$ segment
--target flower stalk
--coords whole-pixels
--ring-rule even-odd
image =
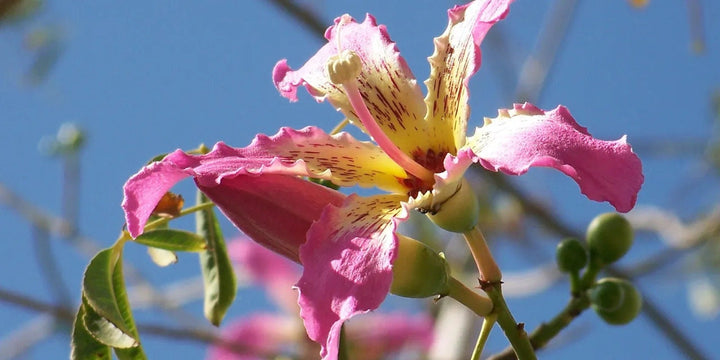
[[[479,316],[484,317],[490,315],[493,310],[493,303],[486,297],[470,289],[454,277],[450,277],[448,282],[449,288],[449,293],[446,295],[459,302]]]
[[[532,345],[524,328],[524,324],[518,324],[512,315],[503,297],[500,283],[496,282],[483,287],[486,292],[493,303],[494,307],[493,313],[497,316],[497,321],[511,345],[516,355],[518,360],[533,360],[537,359]]]
[[[464,237],[470,249],[480,274],[480,278],[481,282],[498,283],[502,280],[502,274],[490,251],[484,236],[477,225],[475,227],[463,234]]]

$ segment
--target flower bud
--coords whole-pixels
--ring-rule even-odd
[[[618,260],[627,253],[631,246],[633,241],[633,230],[629,222],[622,215],[615,213],[606,213],[595,217],[589,225],[587,231],[586,238],[590,251],[591,259],[597,260],[603,265],[610,264]]]
[[[592,306],[596,313],[607,323],[613,325],[623,325],[632,321],[640,312],[642,305],[642,299],[641,295],[634,285],[627,280],[616,278],[604,278],[597,282],[590,292],[590,297]]]
[[[449,290],[449,266],[445,258],[423,243],[405,236],[398,234],[398,254],[393,264],[393,280],[391,286],[391,293],[404,297],[421,298],[437,295],[447,294]]]
[[[468,231],[475,227],[479,220],[479,204],[476,195],[466,179],[463,178],[453,193],[447,198],[442,200],[437,209],[427,213],[428,218],[440,227],[448,231],[459,233],[463,233]]]
[[[587,253],[584,247],[580,241],[574,238],[568,238],[559,243],[556,249],[556,260],[559,270],[566,273],[576,273],[587,265]]]

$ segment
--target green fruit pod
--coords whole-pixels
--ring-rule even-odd
[[[634,285],[627,280],[616,278],[604,278],[597,282],[597,283],[590,292],[591,306],[600,317],[607,323],[613,325],[623,325],[629,323],[639,314],[642,307],[642,296]]]
[[[574,238],[569,238],[562,241],[557,245],[556,252],[556,260],[559,270],[566,273],[576,273],[587,265],[588,257],[586,249],[580,241]]]
[[[629,222],[622,215],[615,213],[605,213],[594,218],[589,225],[586,234],[586,238],[590,251],[591,260],[598,261],[603,265],[611,264],[624,256],[633,244],[633,230]]]
[[[398,234],[398,254],[393,264],[393,278],[390,291],[395,295],[412,298],[422,298],[437,295],[446,295],[449,291],[449,266],[445,258],[431,249],[423,243],[408,237]]]

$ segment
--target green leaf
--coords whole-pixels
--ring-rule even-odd
[[[86,310],[85,300],[79,307],[79,309],[73,324],[73,330],[72,334],[70,360],[111,360],[110,347],[101,343],[91,335],[85,327],[83,321]]]
[[[170,251],[199,252],[206,250],[206,240],[201,236],[191,232],[173,229],[157,229],[148,231],[137,237],[134,241],[141,244]]]
[[[142,347],[138,346],[139,347],[125,348],[126,349],[118,348],[114,349],[116,355],[119,360],[146,360],[147,358],[143,351]]]
[[[196,223],[197,233],[207,241],[207,250],[199,254],[205,289],[204,310],[205,318],[218,327],[227,310],[234,300],[237,288],[235,276],[225,245],[219,223],[212,207],[196,212]],[[210,201],[198,190],[197,203],[201,204]]]
[[[138,342],[130,335],[122,331],[116,326],[93,310],[91,306],[88,306],[87,299],[83,298],[84,313],[82,317],[82,323],[89,333],[98,341],[103,344],[116,348],[127,348],[137,346]]]
[[[148,247],[147,250],[149,255],[154,263],[161,267],[165,267],[177,263],[178,259],[176,254],[172,251],[157,248],[153,247]]]
[[[116,264],[121,263],[121,252],[110,248],[101,251],[92,259],[85,272],[83,280],[83,293],[87,301],[86,316],[90,313],[90,309],[100,317],[113,325],[117,330],[134,339],[136,343],[139,343],[137,336],[134,335],[131,328],[126,323],[118,303],[117,296],[113,280]],[[99,341],[105,343],[112,343],[114,339],[106,339],[102,338],[103,334],[92,333]],[[95,329],[103,328],[98,326]],[[123,293],[125,289],[121,289]],[[93,329],[89,329],[91,333]]]
[[[112,274],[112,285],[116,298],[118,308],[123,319],[136,339],[139,338],[137,330],[131,310],[127,294],[123,276],[122,261],[118,261]],[[146,360],[147,358],[141,345],[136,347],[121,349],[123,348],[115,348],[115,353],[119,360]]]

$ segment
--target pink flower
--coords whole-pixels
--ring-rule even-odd
[[[228,252],[238,271],[263,287],[271,300],[284,311],[278,314],[260,313],[232,321],[222,330],[222,338],[234,348],[216,344],[208,350],[208,360],[239,360],[262,359],[282,354],[295,358],[303,358],[297,354],[305,351],[302,344],[310,341],[302,336],[302,325],[296,315],[298,309],[292,286],[300,275],[300,267],[264,248],[243,238],[238,238],[228,243]],[[433,324],[431,318],[424,314],[413,315],[402,313],[376,313],[352,323],[346,330],[349,354],[359,354],[351,357],[369,360],[386,358],[388,354],[409,348],[428,350],[432,343]]]
[[[430,58],[431,76],[425,83],[429,94],[423,99],[419,85],[384,28],[369,14],[361,24],[344,14],[326,33],[327,42],[304,66],[293,72],[282,59],[273,70],[273,80],[282,95],[294,101],[299,86],[305,86],[318,101],[326,99],[378,143],[358,141],[348,134],[329,135],[314,126],[299,130],[283,128],[273,137],[260,135],[246,148],[232,148],[220,143],[207,155],[193,156],[177,151],[141,170],[126,183],[123,206],[131,236],[140,234],[152,209],[165,191],[182,178],[192,176],[199,188],[211,198],[230,220],[254,240],[302,264],[305,270],[297,285],[302,317],[309,337],[320,344],[323,359],[336,359],[341,325],[349,317],[376,309],[387,295],[392,279],[392,267],[398,250],[397,223],[406,219],[408,209],[435,210],[457,192],[466,169],[475,162],[490,170],[515,175],[524,174],[532,165],[556,168],[574,179],[589,199],[609,202],[622,212],[632,209],[643,180],[640,161],[623,138],[615,141],[599,141],[578,125],[564,106],[546,112],[528,103],[504,110],[466,137],[469,112],[467,82],[480,66],[480,44],[491,26],[506,16],[511,0],[483,0],[450,9],[448,29],[435,40],[435,52]],[[367,197],[347,196],[297,177],[323,178],[341,186],[375,186],[391,193]]]

